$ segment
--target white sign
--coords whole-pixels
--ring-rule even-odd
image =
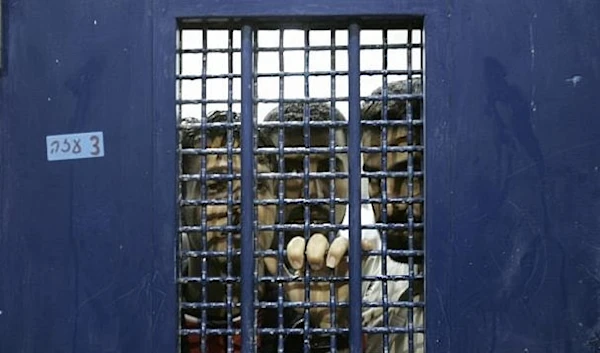
[[[46,136],[47,154],[47,161],[53,161],[78,159],[104,157],[104,151],[103,132],[88,132],[90,133],[67,134]]]

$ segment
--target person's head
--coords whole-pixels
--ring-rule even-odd
[[[387,223],[407,223],[409,204],[405,199],[413,197],[421,196],[423,182],[421,178],[415,177],[411,180],[405,176],[389,176],[382,178],[371,176],[369,180],[369,195],[373,198],[381,198],[385,191],[386,199],[403,197],[403,201],[387,202]],[[382,125],[368,125],[363,122],[362,131],[362,146],[367,147],[381,147],[385,138],[388,147],[411,146],[420,146],[422,139],[422,125],[409,126],[405,125],[387,126],[384,137]],[[388,151],[385,156],[386,160],[384,165],[381,152],[363,154],[363,168],[365,172],[407,172],[411,154],[414,173],[422,171],[422,152]],[[408,117],[407,108],[410,103],[413,121],[421,119],[422,104],[420,99],[403,100],[389,97],[387,107],[387,120],[396,122],[401,121],[406,122]],[[392,82],[388,84],[387,95],[400,95],[422,94],[422,83],[420,78],[413,78],[411,84],[406,80]],[[370,101],[362,105],[362,120],[369,123],[380,122],[384,123],[384,113],[382,101]],[[405,230],[388,230],[388,242],[390,248],[408,250],[408,236]],[[383,221],[383,208],[381,203],[373,203],[374,212],[378,223]],[[416,221],[420,221],[422,217],[422,203],[413,203],[413,216]],[[422,249],[423,244],[422,232],[414,232],[414,249]],[[382,96],[382,86],[371,93],[372,96]],[[412,193],[409,186],[412,181]]]
[[[239,227],[241,218],[241,181],[239,176],[241,172],[240,135],[240,118],[237,114],[218,111],[208,116],[206,122],[205,133],[198,127],[200,120],[188,117],[183,124],[196,124],[195,128],[187,128],[182,131],[182,149],[206,149],[200,152],[206,156],[203,164],[201,154],[183,154],[182,159],[182,173],[201,176],[204,163],[206,178],[205,182],[197,178],[183,183],[182,188],[182,199],[187,200],[196,200],[204,202],[207,206],[197,205],[184,207],[182,214],[184,224],[188,226],[201,226],[204,216],[208,227],[223,227],[223,230],[210,230],[206,232],[206,251],[227,251],[228,232],[224,227]],[[275,199],[275,184],[272,180],[256,178],[256,199]],[[257,220],[259,224],[274,224],[276,215],[276,206],[259,205],[257,209]],[[257,173],[271,172],[276,168],[274,156],[262,154],[255,155]],[[257,247],[263,250],[271,247],[274,235],[273,231],[261,231],[258,236]],[[202,233],[190,233],[189,238],[191,250],[202,250]],[[268,136],[259,132],[257,138],[259,147],[274,147]],[[232,249],[240,249],[240,230],[232,231]],[[228,259],[224,256],[216,258],[223,263]],[[208,150],[221,148],[221,152]],[[242,210],[247,213],[253,210]],[[238,149],[235,153],[232,149]],[[205,211],[203,216],[203,206]]]
[[[271,137],[276,146],[291,147],[306,147],[313,148],[317,147],[328,149],[313,153],[305,154],[301,152],[284,154],[284,169],[279,172],[292,173],[298,173],[296,178],[285,180],[285,199],[299,199],[325,199],[324,203],[310,206],[310,223],[330,223],[331,198],[348,198],[348,183],[347,178],[311,177],[308,182],[308,195],[305,194],[305,163],[308,163],[309,173],[347,172],[348,162],[346,153],[335,153],[332,148],[346,146],[347,142],[344,124],[346,120],[340,111],[325,103],[288,103],[283,105],[281,114],[278,107],[269,112],[265,118],[264,122],[276,122],[291,123],[295,125],[280,128],[272,126],[264,128]],[[304,223],[304,206],[300,203],[287,204],[284,210],[285,223]],[[338,202],[334,205],[335,215],[334,222],[339,225],[342,221],[345,213],[346,205]],[[312,125],[307,128],[303,123],[305,114]],[[331,122],[342,123],[333,128]],[[280,137],[283,139],[280,144]]]

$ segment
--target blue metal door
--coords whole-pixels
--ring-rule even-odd
[[[220,18],[244,24],[246,50],[250,51],[252,23],[298,20],[322,24],[342,20],[354,34],[365,20],[422,18],[426,54],[424,58],[425,232],[425,352],[600,352],[600,185],[600,124],[597,120],[600,86],[599,2],[589,0],[574,2],[497,1],[463,3],[456,1],[249,1],[32,1],[2,0],[0,94],[0,352],[177,352],[179,326],[176,258],[179,221],[177,178],[179,174],[176,114],[176,67],[177,31],[182,20]],[[358,81],[349,80],[349,135],[358,134]],[[359,211],[358,174],[349,173],[355,188],[350,191],[351,213]],[[360,342],[360,313],[354,312],[349,331],[351,342]],[[247,339],[252,331],[252,301],[242,300]],[[251,89],[242,92],[242,112],[251,116]],[[350,234],[357,232],[357,212],[350,221]],[[349,145],[349,151],[357,159],[360,145]],[[359,48],[350,35],[348,50]],[[357,258],[361,255],[356,245],[349,256]],[[252,218],[246,219],[241,227],[252,227]],[[350,273],[361,271],[355,260]],[[351,53],[349,71],[357,64]],[[361,282],[351,278],[355,292]],[[351,305],[361,302],[353,295]]]

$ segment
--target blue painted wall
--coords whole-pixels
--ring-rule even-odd
[[[174,59],[176,16],[235,16],[417,14],[425,16],[426,47],[427,239],[427,353],[450,352],[600,352],[600,154],[600,59],[600,3],[595,0],[551,1],[347,1],[264,1],[75,1],[3,0],[4,67],[0,77],[0,352],[176,352],[176,295],[174,273],[175,196]],[[106,157],[88,160],[47,162],[44,139],[46,135],[103,130]]]
[[[5,1],[6,66],[0,79],[0,158],[1,162],[0,265],[0,352],[159,352],[174,351],[175,290],[173,286],[173,238],[159,230],[171,219],[156,217],[163,202],[154,190],[156,176],[152,99],[152,5],[143,1]],[[45,135],[103,130],[106,157],[74,161],[47,162]]]

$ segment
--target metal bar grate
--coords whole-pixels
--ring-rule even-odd
[[[254,212],[254,176],[255,172],[254,163],[254,107],[253,100],[254,96],[253,85],[254,58],[253,53],[253,28],[246,24],[242,29],[242,80],[242,96],[241,141],[240,146],[246,147],[241,149],[241,200],[242,204],[241,221],[242,225],[241,234],[241,269],[240,273],[242,290],[241,297],[246,300],[241,300],[242,330],[242,346],[247,347],[255,347],[254,335],[256,325],[255,318],[255,279],[254,256],[254,236],[255,232],[254,225],[255,216]]]
[[[361,114],[359,97],[360,93],[360,27],[356,24],[349,24],[349,48],[348,52],[349,64],[349,110],[348,139],[349,145],[348,158],[349,166],[360,166],[360,149],[361,139],[360,118]],[[350,288],[349,299],[351,307],[361,308],[362,300],[361,286],[362,282],[361,255],[361,214],[360,173],[349,173],[349,199],[350,227],[349,234],[350,238],[349,253],[350,266],[349,271],[350,281]],[[358,310],[350,310],[350,337],[351,341],[350,348],[350,353],[358,353],[362,352],[361,332],[362,320],[361,316],[362,312]]]
[[[181,352],[326,352],[423,352],[424,269],[423,212],[423,64],[422,19],[408,19],[346,22],[335,20],[319,23],[202,21],[181,22],[177,52],[177,111],[180,134],[180,219],[178,269]]]

